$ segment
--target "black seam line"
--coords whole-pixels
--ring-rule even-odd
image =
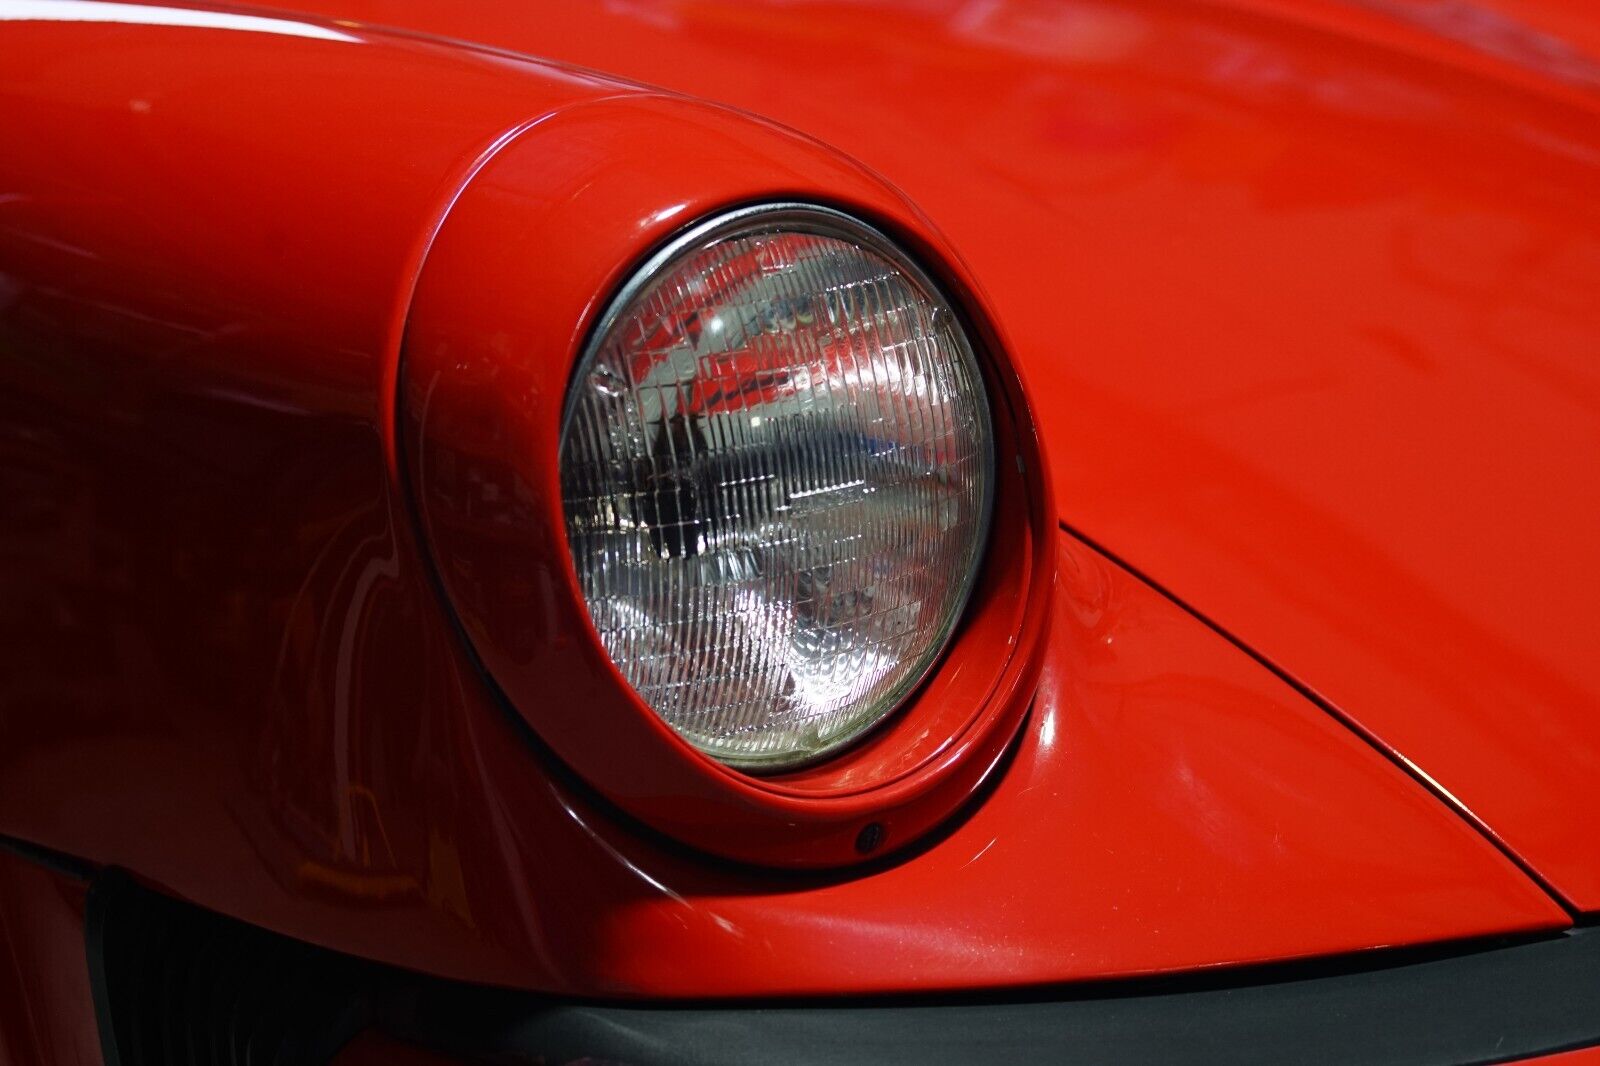
[[[113,867],[100,872],[90,883],[84,907],[83,922],[84,943],[91,996],[104,1066],[122,1066],[122,1057],[117,1044],[115,1023],[110,1004],[106,943],[107,939],[107,920],[112,898],[129,883],[127,874]]]
[[[1146,573],[1063,519],[1058,521],[1061,530],[1099,553],[1158,593],[1233,646],[1355,734],[1478,832],[1531,881],[1563,909],[1574,924],[1583,924],[1584,914],[1493,831],[1483,820],[1397,751],[1388,746],[1375,734],[1330,701]]]
[[[5,852],[32,864],[78,881],[89,882],[97,875],[97,868],[91,863],[44,846],[0,833],[0,852]]]

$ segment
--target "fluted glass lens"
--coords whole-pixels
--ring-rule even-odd
[[[839,748],[887,716],[925,677],[960,616],[980,560],[992,490],[992,426],[980,374],[960,322],[921,271],[874,233],[840,219],[776,212],[735,222],[652,265],[602,325],[574,380],[562,436],[562,487],[569,547],[594,626],[618,669],[652,710],[697,748],[732,765],[756,769],[793,767]]]

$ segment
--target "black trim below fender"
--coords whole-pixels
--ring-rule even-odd
[[[86,882],[92,880],[97,869],[91,864],[52,849],[17,838],[0,835],[0,853],[8,854],[72,880]]]
[[[1056,989],[1050,998],[784,1005],[675,1007],[559,1004],[529,996],[440,986],[423,992],[390,1024],[422,1044],[491,1061],[601,1061],[635,1066],[799,1062],[817,1065],[1002,1062],[1211,1064],[1215,1063],[1422,1064],[1492,1063],[1600,1044],[1600,929],[1577,929],[1535,941],[1441,954],[1403,953],[1410,961],[1391,966],[1395,953],[1199,976]]]
[[[303,944],[161,895],[112,870],[95,876],[88,899],[86,945],[108,1064],[260,1061],[292,1066],[327,1064],[347,1038],[368,1026],[470,1062],[605,1062],[624,1066],[798,1062],[811,1064],[1024,1062],[1209,1064],[1224,1063],[1396,1064],[1497,1063],[1600,1044],[1600,924],[1559,933],[1383,950],[1269,965],[1033,989],[852,1000],[636,1005],[580,1002],[425,977]],[[6,850],[59,863],[66,858],[0,838]],[[171,1055],[173,1035],[181,1037],[189,1058]]]
[[[114,869],[101,872],[90,885],[85,916],[85,937],[91,985],[105,1066],[327,1066],[345,1043],[372,1024],[379,998],[389,989],[390,973],[382,967],[294,940],[201,909],[140,886],[125,873]]]

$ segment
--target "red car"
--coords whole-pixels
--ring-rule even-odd
[[[607,0],[489,5],[435,0],[283,0],[274,7],[0,0],[0,1062],[7,1066],[499,1062],[1394,1062],[1599,1061],[1600,907],[1600,12],[1579,0]]]

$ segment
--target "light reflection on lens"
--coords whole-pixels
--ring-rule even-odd
[[[992,491],[992,428],[979,370],[958,319],[924,274],[875,232],[822,209],[788,208],[749,212],[695,233],[644,270],[605,322],[575,377],[562,438],[562,486],[569,545],[592,620],[608,653],[645,703],[699,750],[736,766],[771,769],[795,766],[837,749],[888,715],[925,676],[960,616],[979,563]]]

